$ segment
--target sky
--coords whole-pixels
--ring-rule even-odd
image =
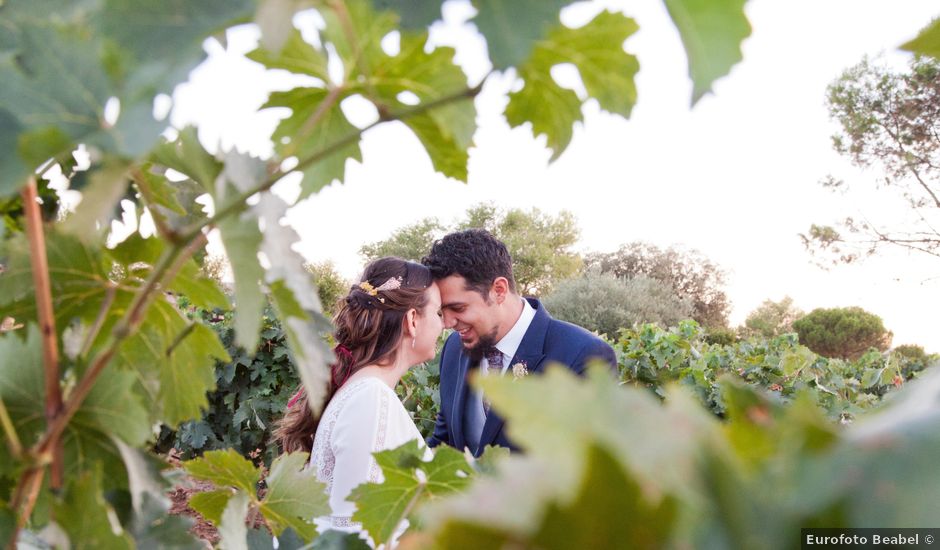
[[[690,108],[691,87],[681,41],[661,2],[650,0],[587,2],[562,12],[563,23],[578,27],[604,7],[635,17],[641,29],[625,42],[625,49],[639,58],[638,102],[629,121],[603,112],[590,100],[567,151],[551,165],[543,137],[534,139],[528,126],[510,129],[501,113],[515,80],[512,74],[493,74],[476,100],[478,128],[470,154],[468,184],[437,175],[417,139],[400,123],[385,124],[367,132],[362,139],[363,162],[347,161],[345,182],[333,184],[289,210],[288,220],[302,238],[295,248],[310,261],[330,260],[350,279],[362,268],[361,245],[388,238],[396,229],[433,215],[447,225],[480,202],[553,214],[566,210],[575,215],[581,230],[578,252],[607,252],[633,241],[697,249],[725,269],[734,327],[765,299],[779,300],[788,295],[806,312],[818,307],[860,306],[882,317],[896,344],[915,343],[940,352],[940,336],[935,312],[940,301],[940,265],[933,259],[895,251],[854,265],[824,270],[815,265],[798,238],[813,223],[831,223],[848,216],[890,216],[899,212],[884,194],[871,191],[878,171],[859,171],[832,150],[830,136],[837,130],[824,105],[826,85],[867,54],[902,68],[908,56],[895,49],[940,13],[936,0],[750,0],[745,9],[754,31],[743,45],[744,59],[697,104]],[[210,56],[174,93],[170,121],[175,127],[198,124],[201,141],[212,150],[235,148],[264,156],[273,154],[269,137],[284,111],[256,112],[270,91],[288,89],[300,80],[281,71],[269,72],[242,56],[257,43],[258,31],[250,25],[229,31],[227,49],[211,38],[204,44]],[[489,70],[482,39],[466,21],[473,11],[466,2],[445,3],[444,20],[430,29],[433,43],[457,47],[457,60],[474,84]],[[374,120],[374,111],[351,100],[342,106],[354,124],[362,126]],[[818,183],[829,173],[853,183],[852,191],[836,195]],[[288,178],[274,189],[284,197],[297,196],[297,178]],[[318,22],[315,13],[295,17],[295,25],[309,33]],[[577,88],[580,83],[562,68],[555,79]]]

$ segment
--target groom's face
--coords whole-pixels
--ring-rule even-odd
[[[463,347],[473,355],[473,352],[483,353],[481,348],[495,344],[495,338],[499,331],[499,319],[497,313],[497,305],[494,300],[486,298],[478,291],[468,287],[466,279],[459,275],[452,275],[437,282],[441,293],[442,309],[445,328],[452,328],[459,334]]]

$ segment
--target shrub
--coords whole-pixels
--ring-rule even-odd
[[[677,297],[670,286],[660,281],[644,276],[638,276],[632,279],[623,279],[593,269],[579,277],[561,282],[553,293],[544,299],[545,306],[555,317],[613,337],[624,327],[629,328],[638,323],[654,323],[664,326],[674,325],[679,321],[690,317],[692,309],[690,300]]]
[[[798,334],[801,342],[815,352],[826,357],[837,357],[845,359],[856,359],[871,348],[883,351],[887,349],[892,335],[883,325],[881,318],[858,307],[846,307],[848,308],[816,309],[793,323],[793,328]]]

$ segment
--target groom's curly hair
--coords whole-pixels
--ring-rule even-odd
[[[469,288],[479,293],[486,299],[495,279],[504,276],[508,281],[511,292],[516,292],[516,285],[513,273],[511,256],[505,244],[484,229],[468,229],[448,234],[434,243],[429,254],[422,259],[422,264],[429,268],[434,279],[440,280],[452,275],[460,275],[465,279]]]

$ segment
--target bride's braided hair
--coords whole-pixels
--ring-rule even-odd
[[[402,340],[404,317],[411,308],[421,312],[427,302],[426,289],[433,283],[430,271],[426,266],[392,257],[385,257],[367,264],[359,283],[352,286],[347,295],[338,302],[336,313],[333,318],[336,362],[331,367],[331,378],[322,411],[336,392],[355,372],[367,365],[385,365],[394,362]],[[284,452],[301,450],[310,452],[319,421],[311,412],[307,402],[306,392],[301,387],[289,404],[286,413],[275,425],[273,436]]]

